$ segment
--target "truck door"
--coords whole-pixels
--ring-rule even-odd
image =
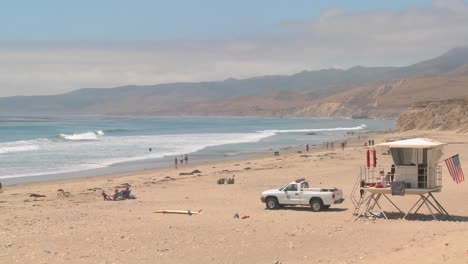
[[[284,193],[284,197],[285,201],[284,200],[283,204],[293,204],[297,205],[301,204],[301,194],[299,190],[298,189],[298,184],[290,184],[290,185],[286,187],[283,189]],[[280,203],[282,203],[281,200]]]

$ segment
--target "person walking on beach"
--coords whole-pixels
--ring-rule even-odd
[[[178,167],[178,160],[176,156],[174,160],[175,169],[179,168]]]
[[[309,144],[306,144],[306,151],[309,152]]]
[[[184,157],[185,162],[186,166],[188,163],[188,156],[186,153]]]
[[[181,155],[180,158],[180,164],[183,165],[183,161],[184,161],[183,155]]]

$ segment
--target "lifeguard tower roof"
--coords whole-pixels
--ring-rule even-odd
[[[409,139],[390,142],[381,143],[376,145],[377,146],[384,146],[392,148],[431,148],[446,145],[446,143],[444,143],[425,138],[412,138],[414,139]]]

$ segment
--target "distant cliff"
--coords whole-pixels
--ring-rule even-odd
[[[468,97],[464,99],[437,101],[431,101],[421,102],[414,105],[407,111],[401,113],[397,121],[397,128],[402,131],[417,129],[424,129],[431,130],[435,129],[446,130],[453,130],[464,133],[468,132]]]

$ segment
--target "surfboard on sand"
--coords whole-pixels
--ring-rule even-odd
[[[197,211],[185,210],[159,210],[154,212],[155,213],[172,214],[185,214],[189,215],[198,214],[202,214],[202,210]]]

